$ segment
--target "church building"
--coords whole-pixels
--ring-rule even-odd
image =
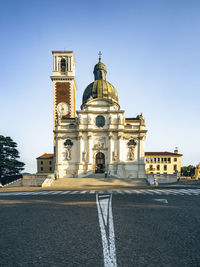
[[[98,62],[94,67],[93,73],[94,75],[94,81],[87,86],[83,94],[81,109],[76,111],[76,93],[77,87],[75,77],[75,60],[73,51],[53,51],[53,75],[50,77],[53,83],[54,119],[54,155],[55,175],[57,178],[78,177],[86,177],[92,174],[101,173],[110,171],[112,176],[123,178],[145,178],[145,165],[144,144],[147,131],[145,127],[145,121],[142,114],[136,117],[128,118],[125,117],[125,111],[120,109],[118,95],[117,91],[113,85],[107,81],[106,77],[107,73],[107,68],[102,62],[100,56]]]

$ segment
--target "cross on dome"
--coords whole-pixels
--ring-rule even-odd
[[[99,56],[99,62],[101,59],[102,54],[100,50],[98,54]]]

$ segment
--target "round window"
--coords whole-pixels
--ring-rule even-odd
[[[96,126],[101,127],[103,127],[105,124],[105,120],[104,116],[98,115],[96,118]]]

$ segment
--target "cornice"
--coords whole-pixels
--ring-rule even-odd
[[[113,113],[120,114],[120,113],[122,114],[126,111],[122,110],[118,110],[120,111],[115,110],[103,111],[98,111],[84,110],[79,110],[75,112],[78,114],[89,114],[87,113],[92,114],[106,114]],[[96,107],[98,106],[93,106]]]

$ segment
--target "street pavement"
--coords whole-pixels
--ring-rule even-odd
[[[0,225],[0,266],[53,266],[57,267],[64,266],[74,267],[79,266],[131,267],[136,266],[193,266],[200,266],[200,204],[200,184],[172,185],[154,188],[124,190],[80,191],[53,191],[42,191],[0,192],[0,212],[1,216]]]

